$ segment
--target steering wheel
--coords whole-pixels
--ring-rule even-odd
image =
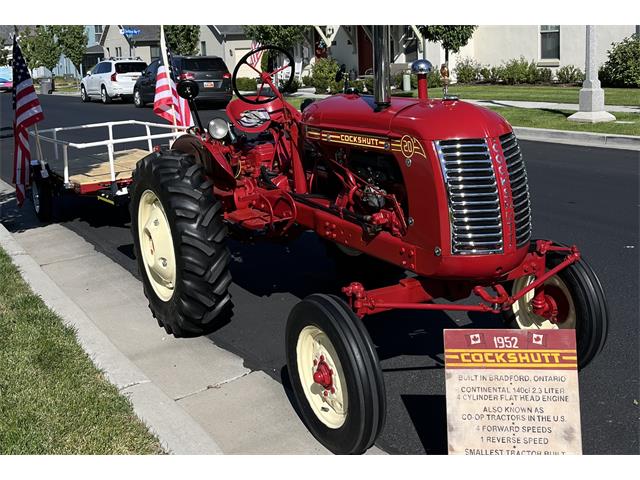
[[[273,76],[290,68],[290,73],[287,80],[284,85],[284,90],[288,90],[292,83],[294,78],[295,68],[293,58],[290,53],[280,47],[272,46],[262,46],[245,54],[238,62],[234,70],[232,80],[232,88],[236,96],[243,101],[250,104],[259,105],[269,103],[280,97],[279,92]],[[248,97],[241,94],[237,86],[238,71],[244,65],[258,73],[257,87],[258,85],[257,95]],[[271,72],[262,72],[259,65],[253,65],[260,63],[262,58],[267,50]],[[268,96],[262,95],[265,85],[271,89],[272,95]],[[283,65],[272,66],[271,63],[278,60],[284,60]]]

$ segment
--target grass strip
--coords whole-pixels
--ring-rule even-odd
[[[74,331],[63,324],[61,319],[45,305],[41,298],[33,294],[6,253],[0,248],[0,454],[155,454],[163,452],[158,440],[135,415],[129,400],[122,396],[114,386],[108,382],[77,343]]]

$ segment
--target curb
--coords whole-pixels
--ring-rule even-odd
[[[640,137],[614,134],[605,134],[586,132],[581,132],[513,126],[513,129],[519,140],[525,140],[567,144],[583,146],[606,148],[622,149],[640,151]]]
[[[163,448],[170,453],[182,455],[205,454],[223,454],[222,450],[206,431],[182,408],[150,380],[145,374],[120,352],[87,316],[48,276],[39,265],[22,247],[4,226],[0,223],[0,245],[8,254],[33,292],[41,297],[48,307],[61,317],[64,323],[75,330],[77,341],[96,366],[105,373],[106,379],[131,401],[135,413],[158,438]]]

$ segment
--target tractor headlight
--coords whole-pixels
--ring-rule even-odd
[[[221,118],[215,118],[209,122],[208,129],[209,134],[216,140],[220,140],[224,138],[228,135],[229,131],[229,125],[227,121]]]

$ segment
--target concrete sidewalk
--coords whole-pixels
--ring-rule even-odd
[[[151,412],[162,411],[144,391],[130,397],[137,413],[163,441],[162,433],[170,426],[175,434],[177,417],[183,419],[185,438],[191,430],[198,431],[202,442],[213,446],[204,452],[195,444],[181,449],[178,453],[215,453],[216,446],[224,453],[253,454],[323,454],[330,453],[312,437],[298,417],[281,385],[263,372],[250,370],[245,367],[241,358],[218,347],[207,338],[179,339],[167,335],[157,324],[150,312],[139,281],[72,231],[59,224],[29,228],[10,234],[0,225],[5,240],[0,244],[17,243],[7,251],[15,259],[34,259],[33,269],[39,269],[45,282],[49,280],[59,289],[55,297],[66,297],[128,361],[109,366],[117,370],[135,370],[141,372],[145,391],[156,388],[168,399],[167,418],[160,415],[140,415],[139,410]],[[3,220],[15,215],[31,215],[29,204],[17,214],[9,205],[14,203],[10,186],[0,180],[0,193],[4,199],[0,205]],[[64,318],[66,313],[47,297],[20,266],[24,277],[45,302]],[[122,384],[118,386],[124,395],[130,394]],[[383,453],[374,446],[369,453]]]

